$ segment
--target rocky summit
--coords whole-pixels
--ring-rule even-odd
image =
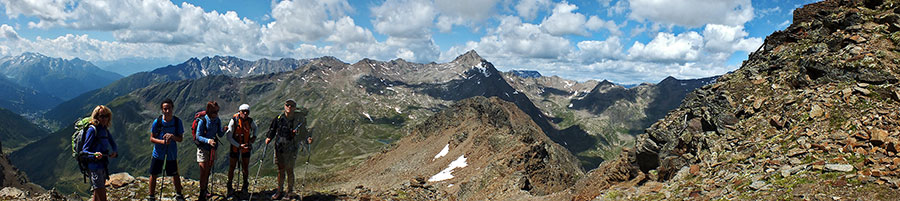
[[[787,29],[768,36],[760,49],[750,55],[741,68],[720,78],[717,83],[702,88],[690,94],[679,107],[637,137],[635,147],[587,174],[575,187],[576,200],[605,199],[737,199],[741,200],[786,199],[840,200],[845,198],[863,200],[894,200],[900,193],[900,130],[900,87],[898,83],[900,56],[900,2],[875,0],[858,1],[830,0],[804,6],[794,11],[794,22]]]

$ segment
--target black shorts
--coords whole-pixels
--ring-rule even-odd
[[[162,173],[163,165],[163,159],[152,158],[151,160],[150,173],[152,175],[157,175],[161,173]],[[165,160],[165,165],[166,175],[169,176],[173,176],[178,175],[177,160],[167,160],[166,162]]]
[[[239,153],[230,151],[229,153],[229,157],[235,159],[239,158],[238,157],[238,154]],[[245,153],[241,153],[241,157],[247,159],[249,159],[251,155],[251,152],[243,152]]]

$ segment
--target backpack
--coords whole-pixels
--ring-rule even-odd
[[[204,143],[199,142],[197,138],[196,133],[199,124],[200,125],[201,124],[203,120],[206,115],[206,111],[204,110],[203,110],[196,113],[195,113],[191,128],[191,132],[193,139],[194,144],[199,147],[200,145]]]
[[[71,137],[72,155],[76,160],[83,177],[85,183],[87,182],[87,178],[89,174],[89,170],[87,166],[88,159],[81,152],[85,144],[85,136],[88,129],[89,128],[94,126],[91,123],[91,117],[84,117],[75,121],[74,125],[75,131]]]

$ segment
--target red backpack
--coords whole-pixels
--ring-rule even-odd
[[[196,133],[198,126],[203,120],[206,115],[206,112],[207,111],[203,110],[196,113],[195,113],[191,128],[191,132],[193,139],[193,141],[196,146],[200,146],[202,144],[198,140]]]

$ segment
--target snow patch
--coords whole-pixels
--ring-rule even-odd
[[[369,122],[374,122],[370,115],[366,112],[361,113],[371,121]]]
[[[449,164],[447,168],[429,178],[428,182],[444,181],[442,180],[452,179],[454,176],[451,174],[455,168],[467,167],[466,159],[464,155],[462,155],[457,159]]]
[[[398,113],[402,114],[402,112],[399,107],[394,107],[395,111]]]
[[[477,65],[478,66],[473,66],[472,69],[475,69],[481,72],[484,76],[485,77],[490,77],[491,73],[488,71],[484,65],[484,62],[482,62]]]
[[[438,158],[445,156],[449,151],[449,142],[439,153],[434,156],[433,161]]]
[[[567,106],[570,108],[574,107],[573,106],[573,104],[571,103]]]

